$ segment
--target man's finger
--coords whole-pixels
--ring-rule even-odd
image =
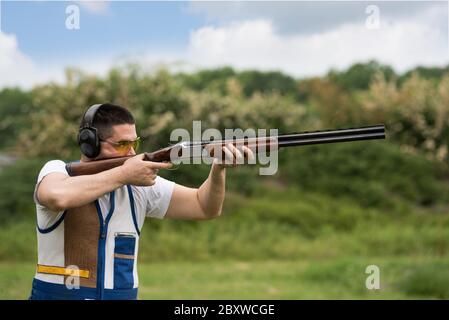
[[[139,154],[133,157],[140,160],[144,160],[145,158],[145,153],[140,153],[142,154]]]
[[[232,144],[228,144],[228,148],[229,148],[231,152],[233,152],[235,159],[235,163],[238,164],[243,164],[244,162],[244,158],[242,152]]]
[[[169,162],[154,162],[148,161],[147,163],[149,167],[151,167],[153,169],[167,169],[173,167],[173,163]]]
[[[246,146],[242,146],[242,151],[243,151],[245,156],[248,160],[250,162],[254,160],[254,154],[252,150]]]
[[[224,164],[233,164],[234,162],[234,154],[225,146],[223,146],[222,149],[225,154]]]

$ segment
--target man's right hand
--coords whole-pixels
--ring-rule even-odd
[[[139,186],[151,186],[155,184],[155,180],[159,169],[167,169],[172,167],[173,163],[154,162],[142,160],[145,158],[145,154],[139,154],[125,161],[123,165],[119,167],[121,175],[120,180],[123,185],[127,185],[127,184]]]

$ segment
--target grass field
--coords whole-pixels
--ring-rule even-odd
[[[402,155],[396,149],[369,150],[363,159],[358,152],[352,164],[342,155],[356,152],[350,148],[327,154],[309,152],[314,161],[298,171],[297,177],[304,185],[286,184],[283,179],[265,180],[251,184],[250,174],[230,175],[223,215],[218,219],[199,222],[148,219],[142,231],[139,247],[140,299],[416,299],[449,299],[449,174],[437,174],[432,163],[424,159]],[[29,295],[37,253],[35,211],[31,200],[34,175],[27,173],[26,163],[1,173],[0,190],[9,197],[0,197],[0,299],[26,299]],[[380,267],[380,290],[372,291],[365,288],[366,268],[369,264]],[[381,161],[377,166],[371,166],[372,158]],[[318,168],[307,171],[314,163]],[[344,165],[333,167],[332,162]],[[378,154],[388,155],[379,159]]]
[[[362,208],[352,201],[330,198],[322,195],[302,193],[292,188],[256,199],[231,195],[227,203],[227,212],[232,212],[216,220],[198,223],[178,221],[150,221],[142,234],[139,259],[140,286],[139,299],[413,299],[417,298],[434,299],[449,299],[449,217],[446,206],[430,210],[413,207],[386,210]],[[28,299],[36,259],[36,245],[35,222],[29,218],[0,228],[0,299]],[[380,290],[368,290],[365,285],[368,276],[365,272],[368,265],[377,265],[380,269]]]
[[[417,298],[436,299],[449,299],[449,258],[401,257],[381,258],[345,258],[311,261],[225,261],[189,263],[183,262],[164,262],[139,264],[140,277],[139,299],[146,299],[413,299]],[[28,299],[32,279],[34,272],[34,263],[0,263],[0,299]],[[366,277],[365,268],[372,263],[380,267],[380,290],[368,290],[365,286]]]

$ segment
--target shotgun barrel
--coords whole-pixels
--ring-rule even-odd
[[[330,130],[315,131],[296,133],[281,135],[278,138],[279,147],[286,147],[306,145],[320,144],[364,140],[385,139],[385,126],[382,124],[378,125],[355,128]]]

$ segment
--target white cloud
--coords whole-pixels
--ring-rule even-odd
[[[18,86],[16,85],[28,86],[33,82],[33,78],[35,78],[36,72],[36,67],[31,60],[18,49],[17,41],[15,36],[0,32],[0,87],[7,86]]]
[[[409,17],[433,8],[444,11],[448,4],[431,1],[404,1],[400,2],[394,1],[384,1],[380,2],[372,1],[342,1],[334,0],[325,2],[307,1],[203,1],[190,1],[187,6],[187,12],[203,17],[210,22],[221,25],[232,22],[237,22],[261,19],[269,19],[277,31],[283,34],[308,34],[325,31],[345,23],[363,23],[367,16],[366,10],[367,6],[375,4],[379,9],[383,18],[396,20]]]
[[[449,63],[449,45],[447,36],[447,12],[434,7],[429,10],[403,19],[382,19],[380,30],[368,30],[363,23],[346,23],[334,28],[309,34],[283,33],[276,27],[273,19],[253,19],[231,22],[224,25],[208,25],[191,31],[189,43],[184,51],[162,52],[152,51],[131,53],[133,48],[127,48],[120,52],[113,52],[108,56],[88,56],[72,60],[63,57],[58,61],[53,61],[48,65],[38,64],[20,51],[20,47],[15,35],[0,33],[0,88],[7,86],[18,86],[29,88],[36,84],[52,81],[63,82],[65,67],[78,67],[88,73],[104,76],[111,67],[132,62],[142,63],[150,72],[154,66],[163,65],[174,71],[192,71],[197,68],[210,68],[227,65],[240,69],[279,70],[297,77],[320,75],[328,72],[330,68],[343,69],[356,62],[374,59],[392,66],[399,72],[403,72],[418,65],[445,65]]]
[[[241,69],[254,68],[264,70],[278,69],[296,76],[305,76],[323,74],[331,68],[344,68],[355,62],[376,59],[384,63],[391,64],[397,71],[402,72],[419,64],[426,65],[441,65],[449,62],[449,46],[446,33],[441,28],[439,24],[432,24],[432,20],[421,21],[417,18],[393,22],[383,22],[379,30],[370,30],[360,23],[345,24],[331,30],[307,35],[284,35],[277,33],[271,20],[255,20],[232,23],[222,27],[211,26],[203,27],[191,32],[188,54],[188,60],[202,67],[211,67],[219,65],[231,65]],[[438,17],[432,17],[433,21],[439,21]]]
[[[99,14],[103,14],[108,13],[109,7],[109,2],[105,0],[101,1],[95,0],[97,1],[83,0],[77,0],[79,1],[74,1],[77,3],[88,11],[92,13]]]
[[[0,88],[18,86],[28,90],[37,84],[47,83],[51,81],[60,83],[64,82],[65,78],[64,69],[69,66],[79,66],[88,73],[101,75],[105,75],[109,69],[113,66],[114,60],[102,58],[83,60],[75,64],[60,63],[47,65],[39,65],[32,61],[32,59],[20,51],[18,43],[15,35],[0,32]]]

